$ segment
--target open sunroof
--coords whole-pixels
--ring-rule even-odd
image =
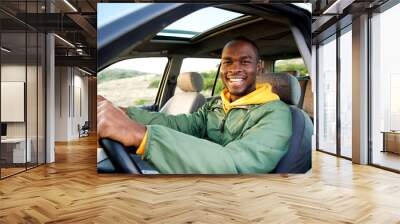
[[[243,14],[238,13],[212,7],[208,7],[210,8],[205,8],[192,13],[182,18],[171,24],[156,35],[159,36],[163,36],[183,38],[187,38],[189,39],[206,31],[213,28],[225,23],[229,21],[237,18],[243,16]]]

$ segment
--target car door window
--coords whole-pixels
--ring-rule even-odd
[[[215,81],[219,64],[221,59],[207,58],[187,58],[183,60],[181,69],[179,73],[188,72],[196,72],[200,73],[203,79],[203,89],[200,93],[207,97],[212,96],[212,91]],[[220,79],[218,79],[215,90],[213,95],[219,94],[223,88],[223,85]],[[175,92],[182,91],[178,88],[176,88]]]
[[[148,105],[154,104],[158,90],[158,88],[168,60],[166,57],[159,57],[155,58],[141,58],[129,59],[118,62],[110,66],[98,73],[97,78],[97,82],[98,94],[104,96],[116,105],[121,107]]]
[[[280,60],[276,60],[274,64],[274,72],[284,72],[297,76],[309,76],[308,71],[306,67],[302,58],[296,58],[292,59],[288,59]]]

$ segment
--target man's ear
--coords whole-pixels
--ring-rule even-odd
[[[262,70],[262,65],[261,60],[258,60],[257,64],[256,65],[256,70],[257,70],[256,74],[259,75],[261,74]]]

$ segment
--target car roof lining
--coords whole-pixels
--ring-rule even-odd
[[[228,27],[202,37],[193,42],[174,40],[164,40],[154,39],[139,46],[135,50],[130,52],[130,56],[136,57],[134,56],[144,55],[148,53],[153,55],[158,51],[160,55],[175,54],[179,54],[183,55],[188,54],[198,57],[218,57],[223,46],[230,40],[235,37],[243,34],[250,39],[254,40],[260,49],[260,55],[263,57],[270,57],[274,55],[293,53],[298,53],[298,50],[289,26],[282,26],[281,24],[265,20],[266,19],[258,19],[244,25]],[[260,27],[268,27],[267,32],[259,32]]]

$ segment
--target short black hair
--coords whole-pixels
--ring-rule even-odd
[[[256,43],[252,40],[244,36],[239,36],[237,37],[236,37],[228,42],[225,46],[232,43],[237,42],[246,42],[252,46],[255,51],[256,55],[256,59],[257,61],[260,60],[259,49]]]

